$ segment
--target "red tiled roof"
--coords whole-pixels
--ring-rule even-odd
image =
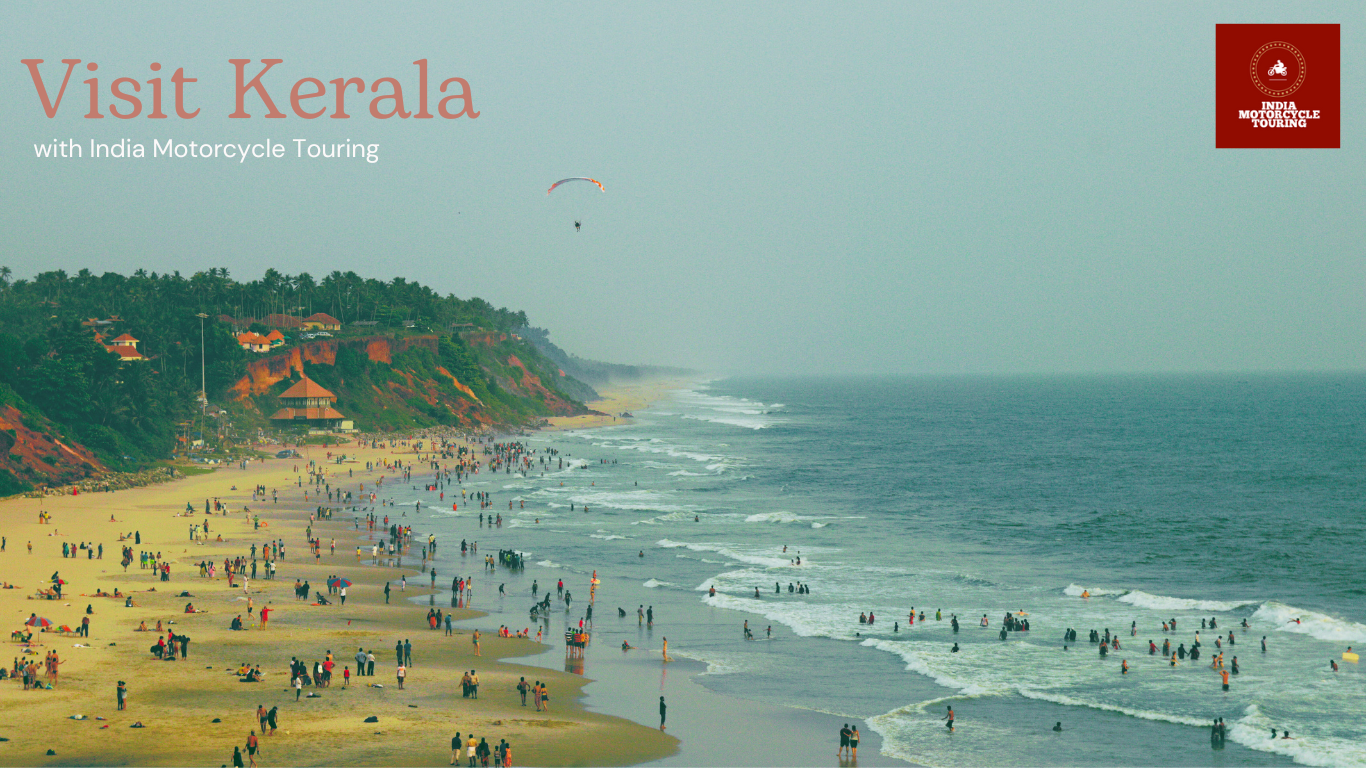
[[[291,315],[277,314],[269,314],[262,321],[263,324],[271,327],[288,328],[302,328],[303,321],[299,318]]]
[[[268,339],[256,333],[249,332],[238,335],[236,338],[239,344],[260,345],[267,345],[270,343]]]
[[[278,339],[284,340],[285,336],[277,329],[275,329],[265,336],[268,341],[272,341]]]
[[[316,313],[304,319],[304,322],[320,323],[330,325],[341,325],[340,321],[333,317],[324,313]]]
[[[271,416],[271,420],[283,420],[306,419],[310,420],[333,419],[344,419],[344,415],[330,407],[324,408],[307,408],[301,409],[288,407],[281,409]]]
[[[140,341],[128,333],[124,333],[113,340],[116,342],[131,341],[135,342]]]
[[[282,398],[328,398],[333,401],[338,398],[332,393],[306,377],[278,396]]]
[[[138,359],[144,356],[133,347],[128,345],[113,345],[105,348],[110,352],[116,354],[125,359]]]

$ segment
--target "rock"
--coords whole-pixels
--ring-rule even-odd
[[[46,753],[46,755],[51,756],[55,756],[56,752],[52,749],[48,749]]]
[[[373,723],[378,722],[378,717],[373,715],[365,718],[364,722],[369,723]]]
[[[210,722],[213,723],[220,723],[223,721],[219,718],[215,718]]]

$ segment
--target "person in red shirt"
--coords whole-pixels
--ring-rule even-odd
[[[269,606],[263,606],[260,612],[260,626],[263,630],[266,627],[270,610]]]

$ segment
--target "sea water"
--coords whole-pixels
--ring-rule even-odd
[[[1366,764],[1366,676],[1340,653],[1366,645],[1366,578],[1361,551],[1366,527],[1366,375],[719,380],[681,388],[617,426],[519,437],[535,449],[555,448],[566,461],[523,475],[481,472],[464,487],[491,493],[504,528],[478,528],[473,505],[451,512],[452,483],[443,502],[418,491],[443,547],[442,576],[457,568],[506,585],[508,596],[487,607],[515,629],[529,624],[530,582],[551,590],[561,577],[577,598],[570,612],[556,615],[555,633],[582,616],[593,569],[603,581],[595,607],[595,642],[656,648],[668,635],[671,655],[707,663],[706,686],[735,696],[862,719],[883,737],[883,753],[927,765]],[[529,552],[527,573],[481,576],[473,563],[451,561],[453,539],[479,540],[482,555],[504,546]],[[1192,645],[1198,631],[1203,656],[1172,668],[1147,642]],[[1241,667],[1226,693],[1208,663],[1220,650]],[[1087,638],[1091,629],[1120,636],[1121,649],[1102,659]],[[1026,613],[1032,629],[998,636],[1006,611]],[[1207,725],[1224,717],[1231,743],[1212,753]],[[654,607],[655,627],[637,624],[637,605]],[[949,705],[958,713],[956,733],[948,734],[942,719]],[[1064,643],[1065,629],[1076,629],[1079,642]],[[1271,740],[1272,727],[1295,738]],[[811,594],[787,591],[800,582]]]

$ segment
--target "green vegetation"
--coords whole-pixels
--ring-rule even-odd
[[[238,283],[222,268],[187,276],[136,271],[132,274],[50,271],[28,279],[12,279],[11,269],[0,267],[0,411],[24,427],[87,447],[112,469],[133,469],[170,456],[183,435],[197,437],[201,370],[209,401],[227,407],[231,419],[245,427],[268,426],[266,418],[279,407],[275,397],[292,383],[283,381],[266,393],[241,403],[231,388],[245,375],[247,362],[263,357],[240,349],[233,334],[239,330],[270,331],[272,314],[304,317],[320,311],[343,322],[335,366],[306,364],[307,375],[340,396],[337,406],[362,429],[396,430],[439,424],[523,424],[554,412],[582,411],[582,405],[565,393],[583,391],[577,382],[556,386],[554,366],[529,345],[505,336],[528,324],[524,312],[496,308],[479,298],[461,299],[397,277],[390,283],[336,271],[319,280],[307,274],[287,275],[269,269],[261,279]],[[436,335],[435,344],[414,345],[387,363],[369,360],[362,344],[346,345],[346,337]],[[0,494],[27,481],[9,471],[44,457],[14,455],[0,462]],[[125,332],[134,337],[143,360],[122,362],[104,348]],[[514,354],[545,384],[540,388],[523,386],[521,369],[507,361]],[[479,342],[467,343],[460,335],[473,332]],[[463,392],[442,368],[475,394]],[[299,330],[284,330],[298,342]]]

